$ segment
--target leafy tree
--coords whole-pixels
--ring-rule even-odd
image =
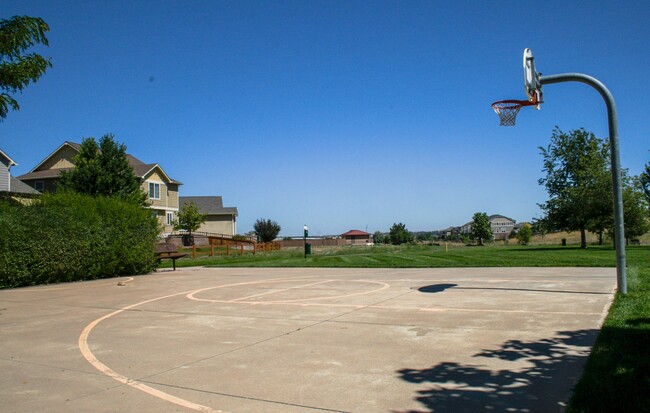
[[[374,245],[375,244],[379,244],[384,243],[384,236],[382,232],[380,231],[375,231],[372,236]]]
[[[625,181],[626,183],[623,189],[624,223],[626,241],[637,238],[644,234],[650,230],[649,213],[649,203],[645,196],[640,178],[634,177]],[[613,218],[607,231],[612,240],[615,235]]]
[[[406,229],[405,224],[401,223],[394,223],[392,227],[390,228],[389,232],[390,240],[393,245],[400,245],[404,243],[408,243],[413,241],[413,235]]]
[[[544,221],[550,230],[581,231],[581,248],[586,248],[586,229],[599,230],[612,214],[613,204],[610,197],[605,195],[612,185],[608,168],[609,148],[604,142],[582,128],[565,133],[556,127],[553,132],[550,143],[547,148],[539,148],[544,159],[544,170],[546,177],[540,179],[539,184],[545,186],[550,199],[540,206],[545,213]]]
[[[548,226],[544,219],[542,218],[533,218],[531,226],[532,231],[533,235],[540,235],[543,239],[546,234],[547,234],[548,230]]]
[[[645,165],[645,169],[644,170],[640,175],[639,177],[640,181],[640,185],[648,203],[650,204],[650,162]]]
[[[94,138],[83,138],[79,153],[74,158],[75,168],[62,172],[57,189],[66,190],[97,196],[113,196],[144,205],[146,198],[146,193],[141,190],[139,178],[135,176],[126,156],[126,146],[115,142],[113,135],[107,134],[102,137],[98,145]]]
[[[418,232],[415,237],[417,241],[423,242],[427,242],[434,241],[435,237],[434,233],[432,232]]]
[[[266,219],[260,218],[254,224],[254,229],[257,236],[259,242],[271,242],[277,237],[281,230],[281,226],[277,222],[270,219]]]
[[[201,213],[198,206],[193,202],[185,202],[179,210],[177,219],[173,221],[173,230],[183,230],[188,232],[190,236],[195,231],[199,229],[202,224],[206,221],[207,214]]]
[[[492,239],[493,235],[489,219],[486,213],[478,212],[474,214],[473,219],[472,230],[471,235],[472,239],[478,240],[478,244],[482,246],[484,245],[483,241]]]
[[[36,82],[45,72],[47,68],[52,66],[49,58],[47,59],[35,53],[24,53],[28,49],[36,44],[49,45],[45,33],[50,30],[48,24],[41,18],[25,16],[15,16],[9,19],[0,19],[0,122],[6,118],[10,109],[19,111],[19,104],[12,95],[22,91],[30,82]]]
[[[530,241],[532,237],[532,228],[530,224],[526,223],[524,223],[517,233],[516,236],[520,244],[525,245],[527,245]]]

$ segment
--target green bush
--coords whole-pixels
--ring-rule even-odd
[[[115,198],[95,197],[74,193],[47,194],[29,205],[12,205],[0,201],[0,288],[83,280],[147,273],[155,269],[155,242],[159,230],[157,220],[151,216],[151,212],[137,205]]]

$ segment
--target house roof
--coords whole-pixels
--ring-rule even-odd
[[[10,175],[10,187],[11,193],[28,194],[39,194],[40,192],[31,187],[20,180]]]
[[[231,215],[238,216],[238,211],[236,207],[223,207],[222,196],[179,196],[179,204],[182,205],[193,202],[198,206],[200,212],[209,215]]]
[[[71,168],[56,169],[36,170],[42,165],[51,157],[65,146],[68,146],[77,152],[80,152],[81,144],[66,141],[42,161],[28,173],[20,176],[19,178],[25,180],[47,179],[56,178],[58,177],[61,171],[68,170]],[[143,179],[152,171],[157,168],[170,183],[182,185],[182,183],[169,177],[158,163],[146,164],[137,158],[129,154],[126,154],[127,159],[129,164],[133,169],[135,175]]]
[[[491,215],[488,217],[489,221],[491,221],[495,219],[500,218],[506,219],[512,221],[513,223],[516,222],[515,220],[505,216],[498,214],[493,214],[495,215]]]
[[[343,234],[341,234],[341,237],[352,236],[368,236],[372,234],[363,231],[357,230],[351,230]]]
[[[0,155],[7,159],[8,167],[10,167],[13,165],[18,165],[15,161],[8,156],[5,152],[0,149]]]
[[[30,173],[34,172],[41,166],[51,157],[65,146],[69,146],[77,152],[81,151],[80,150],[80,144],[66,141],[46,157],[30,171]],[[26,174],[22,176],[29,175],[27,174]]]

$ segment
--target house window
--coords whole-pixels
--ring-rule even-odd
[[[34,189],[40,192],[44,192],[44,181],[35,181],[34,184]]]
[[[173,222],[174,216],[173,212],[167,212],[166,215],[166,224],[169,225],[173,225]]]
[[[149,184],[149,198],[152,199],[160,199],[160,184],[151,182]]]

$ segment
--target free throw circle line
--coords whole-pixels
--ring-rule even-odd
[[[222,287],[210,287],[194,291],[187,295],[188,299],[199,301],[219,303],[230,303],[237,304],[241,303],[252,304],[267,304],[265,303],[273,304],[298,303],[308,301],[337,299],[374,293],[388,288],[391,286],[386,283],[378,281],[364,280],[354,280],[348,282],[354,282],[374,284],[380,285],[382,287],[371,290],[333,296],[307,298],[291,300],[265,301],[241,301],[246,299],[280,292],[303,287],[330,282],[342,282],[339,280],[334,280],[332,279],[306,285],[293,287],[283,290],[264,293],[248,297],[244,297],[232,300],[220,300],[200,298],[195,295],[203,292]],[[287,280],[261,280],[263,281],[251,282],[253,284],[261,284],[267,282],[282,282]]]
[[[188,295],[199,290],[189,290],[182,292],[163,296],[143,301],[129,305],[105,315],[89,323],[83,330],[78,340],[78,346],[83,357],[94,367],[102,373],[119,382],[127,385],[164,401],[197,411],[207,413],[228,413],[226,411],[215,409],[180,398],[154,388],[143,383],[123,375],[115,371],[100,361],[94,354],[90,348],[88,342],[88,338],[93,329],[102,322],[114,316],[141,305],[186,294]],[[256,280],[251,282],[246,282],[230,284],[208,288],[211,289],[258,283]],[[291,278],[285,277],[273,280],[286,280]]]

